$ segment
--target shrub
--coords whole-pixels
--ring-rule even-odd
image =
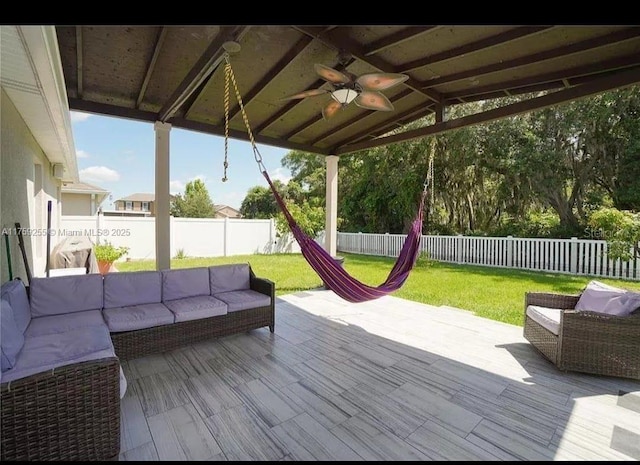
[[[111,263],[117,260],[127,254],[130,248],[124,246],[120,247],[116,247],[106,240],[104,243],[95,245],[94,250],[95,255],[98,262],[104,262]]]

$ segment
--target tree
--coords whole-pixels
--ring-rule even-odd
[[[215,216],[215,210],[214,205],[210,197],[207,189],[203,181],[199,179],[196,179],[187,183],[184,195],[180,194],[175,196],[170,209],[171,214],[175,217],[204,218],[211,218]]]
[[[592,213],[589,220],[589,225],[591,234],[600,238],[604,238],[608,244],[608,257],[611,259],[619,259],[625,261],[635,258],[639,255],[640,229],[640,213],[634,213],[627,211],[622,211],[612,207],[604,207]]]

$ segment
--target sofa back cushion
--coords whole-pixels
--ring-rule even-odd
[[[205,295],[210,295],[209,282],[209,275],[207,267],[199,267],[197,268],[175,269],[162,271],[162,300],[165,301],[189,297]]]
[[[31,316],[35,317],[68,313],[81,311],[103,309],[103,277],[99,274],[86,274],[84,275],[77,275],[43,278],[32,278],[30,282]]]
[[[0,301],[0,344],[1,348],[0,361],[0,370],[4,372],[14,367],[17,357],[21,350],[25,341],[23,332],[18,327],[14,318],[14,313],[10,303],[3,297]]]
[[[594,310],[611,315],[622,316],[632,315],[631,314],[640,308],[640,293],[627,291],[621,295],[611,298],[601,310]]]
[[[248,262],[241,264],[234,264],[209,266],[209,276],[211,295],[214,295],[218,293],[250,289],[250,270]]]
[[[104,276],[104,308],[112,308],[155,303],[161,302],[162,298],[162,275],[160,271],[138,271],[132,272],[109,273]]]
[[[19,279],[15,279],[2,284],[1,297],[9,302],[13,312],[13,318],[19,330],[24,333],[31,319],[31,311],[26,289],[23,281]]]

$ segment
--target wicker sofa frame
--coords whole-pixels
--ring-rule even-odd
[[[6,383],[0,384],[0,411],[1,417],[0,460],[118,460],[120,451],[120,361],[171,350],[193,343],[268,326],[272,333],[275,327],[275,286],[272,281],[256,277],[250,267],[250,289],[271,296],[271,305],[229,313],[224,315],[121,333],[110,333],[117,356],[69,365]]]
[[[268,326],[271,332],[275,330],[275,286],[273,282],[256,276],[250,268],[250,289],[271,296],[271,305],[229,313],[224,315],[213,317],[181,322],[144,329],[110,334],[117,356],[122,360],[127,360],[155,353],[169,351],[190,344],[213,338],[237,333]]]
[[[560,370],[636,379],[640,379],[640,312],[636,311],[632,315],[623,317],[588,311],[578,311],[574,309],[581,295],[572,295],[530,292],[525,294],[524,337],[546,358],[557,366]],[[559,331],[557,336],[526,315],[526,308],[531,305],[562,309]]]

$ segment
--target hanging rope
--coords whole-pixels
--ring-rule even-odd
[[[231,66],[228,55],[225,55],[225,150],[224,173],[223,181],[226,181],[226,175],[228,164],[228,140],[229,82],[233,85],[235,93],[252,148],[256,163],[267,181],[278,204],[288,223],[289,227],[300,246],[302,254],[310,265],[322,279],[325,284],[339,296],[350,302],[363,302],[384,296],[397,290],[403,285],[415,263],[420,250],[420,244],[422,229],[424,204],[428,188],[433,178],[433,171],[431,167],[428,171],[416,218],[412,222],[411,229],[405,240],[396,262],[386,280],[377,287],[366,285],[348,274],[324,248],[308,235],[304,234],[287,208],[284,201],[277,191],[264,166],[262,158],[255,142]],[[433,151],[430,160],[432,166]]]

